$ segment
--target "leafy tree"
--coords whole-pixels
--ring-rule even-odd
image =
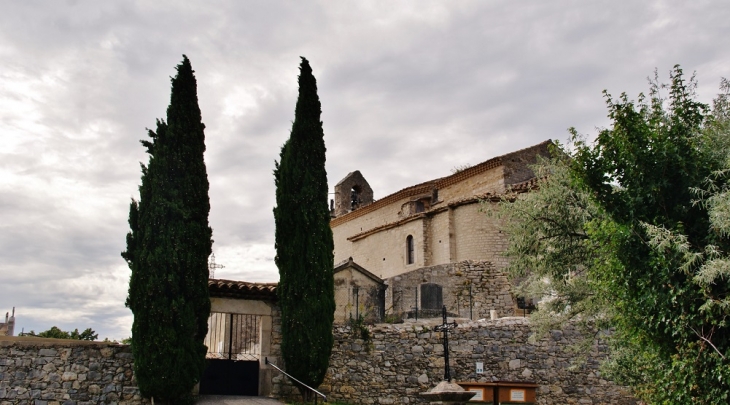
[[[592,344],[593,336],[607,326],[611,311],[607,295],[595,293],[601,288],[600,281],[595,276],[592,265],[603,258],[601,245],[591,238],[589,224],[602,222],[607,219],[605,212],[594,202],[589,192],[580,186],[570,168],[570,159],[560,144],[556,143],[551,147],[552,159],[538,158],[538,162],[533,168],[537,177],[538,190],[517,196],[508,192],[495,210],[488,202],[485,207],[490,215],[502,216],[503,227],[510,240],[505,253],[510,258],[509,271],[514,278],[521,281],[514,291],[520,296],[541,299],[538,311],[533,313],[533,324],[541,335],[553,329],[559,329],[570,320],[589,338],[581,343],[586,348]]]
[[[36,334],[31,330],[28,335],[47,338],[66,339],[80,340],[93,341],[98,338],[98,334],[90,328],[85,329],[84,331],[79,333],[78,329],[74,329],[74,331],[70,332],[64,331],[57,327],[53,325],[49,330],[41,332]]]
[[[325,167],[325,146],[321,119],[321,108],[315,79],[308,61],[302,57],[299,79],[299,93],[290,138],[282,147],[279,162],[275,164],[276,204],[274,211],[276,227],[275,235],[277,252],[276,261],[280,275],[278,294],[282,320],[282,353],[287,372],[309,386],[316,387],[323,381],[328,365],[333,343],[332,328],[334,318],[333,239],[329,223],[330,217],[327,201],[328,188]],[[307,399],[308,391],[300,386],[300,393]]]
[[[724,221],[727,212],[728,134],[727,81],[713,110],[695,100],[695,79],[685,80],[679,67],[673,68],[670,85],[660,85],[655,75],[648,98],[641,95],[636,103],[623,94],[616,100],[605,93],[612,127],[601,130],[593,143],[588,143],[573,130],[574,149],[569,158],[557,157],[542,167],[552,173],[540,182],[540,190],[512,203],[501,203],[501,214],[509,219],[511,267],[512,274],[525,277],[521,290],[545,297],[536,319],[545,330],[571,317],[602,338],[610,338],[614,349],[605,369],[615,380],[632,386],[637,396],[652,403],[724,403],[728,401],[730,370],[730,332],[727,321],[730,311],[727,256],[730,241]],[[615,328],[611,337],[599,333],[609,327]],[[668,98],[661,96],[668,89]]]
[[[99,335],[95,333],[91,328],[87,328],[82,332],[78,333],[78,329],[74,329],[70,334],[71,339],[83,340],[92,341],[97,339]]]
[[[172,80],[171,100],[167,112],[167,122],[158,119],[156,131],[148,130],[151,141],[141,141],[150,156],[149,164],[142,167],[142,181],[139,202],[132,200],[129,221],[131,231],[127,236],[127,250],[122,253],[132,272],[127,303],[134,315],[132,331],[135,373],[142,395],[177,404],[192,403],[191,391],[200,378],[204,369],[206,348],[203,343],[207,332],[207,320],[210,312],[207,259],[211,253],[212,231],[207,222],[210,208],[208,193],[209,186],[204,159],[204,130],[197,98],[196,80],[189,59],[183,55],[183,61],[177,68],[177,74]]]

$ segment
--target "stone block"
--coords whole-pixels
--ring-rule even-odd
[[[54,357],[58,354],[57,350],[53,349],[47,349],[43,348],[45,349],[40,349],[38,355],[44,357]]]

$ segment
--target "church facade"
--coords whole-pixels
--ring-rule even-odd
[[[497,202],[507,190],[519,192],[534,186],[535,175],[530,166],[536,162],[538,156],[549,156],[549,140],[539,144],[482,162],[448,176],[428,181],[406,188],[377,200],[367,181],[359,171],[351,172],[335,186],[331,225],[335,247],[335,268],[364,269],[370,277],[360,277],[365,281],[375,276],[383,281],[382,287],[373,282],[366,286],[351,284],[360,293],[365,289],[380,288],[385,290],[384,310],[394,312],[407,312],[428,297],[418,295],[424,284],[451,289],[439,303],[447,304],[447,295],[461,294],[464,301],[467,293],[457,289],[469,286],[470,316],[474,317],[474,299],[481,300],[477,316],[482,317],[491,309],[499,310],[504,315],[510,315],[515,301],[509,293],[509,285],[502,271],[508,263],[502,253],[508,243],[498,219],[484,214],[481,203],[485,201]],[[338,308],[353,308],[352,296],[344,304],[344,293],[337,292]],[[457,309],[463,304],[448,302],[460,316],[465,315]],[[345,282],[339,279],[337,270],[335,274],[336,285],[341,288]]]

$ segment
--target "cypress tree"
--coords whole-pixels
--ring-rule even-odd
[[[189,59],[183,55],[183,61],[177,68],[177,75],[172,80],[171,100],[167,112],[167,122],[158,119],[156,131],[147,130],[151,141],[141,141],[150,156],[148,166],[142,165],[142,183],[140,187],[140,201],[131,201],[129,221],[131,230],[127,237],[127,249],[122,255],[132,271],[126,305],[132,310],[134,317],[132,332],[135,373],[142,395],[160,401],[177,404],[192,403],[192,388],[199,381],[205,366],[207,322],[210,311],[207,261],[212,249],[212,231],[207,221],[210,208],[208,193],[209,185],[204,158],[204,130],[197,98],[196,80]]]
[[[316,388],[322,382],[328,367],[333,342],[332,329],[335,308],[333,272],[334,248],[332,233],[329,225],[330,215],[327,204],[328,190],[325,166],[325,146],[321,119],[321,106],[317,92],[316,81],[308,61],[302,57],[299,79],[299,93],[290,137],[281,148],[280,161],[276,165],[274,172],[276,188],[276,205],[274,212],[276,228],[275,235],[277,255],[276,260],[280,276],[278,294],[282,320],[282,340],[281,349],[287,372],[308,385]],[[299,386],[301,394],[307,399],[309,391]]]

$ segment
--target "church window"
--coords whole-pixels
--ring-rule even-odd
[[[420,213],[425,211],[425,207],[424,202],[419,200],[420,201],[416,201],[415,207],[415,211],[416,213]]]
[[[415,253],[413,236],[412,235],[408,235],[406,239],[406,264],[413,264],[415,260]]]

